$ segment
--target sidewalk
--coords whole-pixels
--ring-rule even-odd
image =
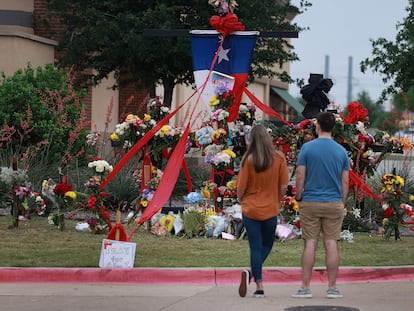
[[[338,280],[338,288],[345,294],[343,299],[325,299],[326,283],[326,274],[323,268],[314,272],[312,287],[314,297],[310,299],[297,299],[289,297],[299,287],[300,269],[270,268],[264,269],[265,298],[253,298],[254,284],[249,287],[247,296],[243,298],[238,296],[238,286],[241,269],[235,269],[99,269],[0,268],[0,302],[1,310],[14,311],[28,310],[33,311],[103,311],[107,310],[138,311],[183,311],[188,310],[205,311],[219,310],[257,311],[261,310],[284,311],[324,311],[328,310],[345,311],[383,311],[387,310],[410,311],[414,309],[414,266],[407,267],[341,268]]]

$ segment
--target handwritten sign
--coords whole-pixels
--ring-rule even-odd
[[[125,242],[113,240],[105,239],[102,242],[102,246],[99,264],[99,268],[133,268],[134,264],[136,247],[136,243]]]

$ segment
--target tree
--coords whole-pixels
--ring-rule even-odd
[[[375,102],[371,99],[366,91],[362,91],[364,92],[359,93],[357,97],[359,102],[368,110],[368,115],[371,127],[393,133],[397,130],[398,126],[397,122],[390,112],[386,112],[383,107],[381,103]]]
[[[143,87],[152,88],[158,83],[163,84],[165,91],[164,100],[169,106],[171,102],[173,86],[180,83],[190,85],[193,81],[191,50],[189,39],[184,37],[160,38],[143,36],[144,29],[210,29],[209,20],[212,15],[216,14],[206,0],[182,0],[178,1],[164,0],[109,0],[105,1],[93,0],[89,1],[79,0],[45,0],[47,7],[63,23],[65,31],[60,33],[59,48],[65,52],[59,62],[67,66],[75,64],[78,71],[93,69],[93,73],[88,76],[88,83],[96,84],[113,72],[118,80],[115,89],[122,82],[121,78],[127,77],[135,81],[140,81]],[[306,0],[302,0],[299,7],[291,6],[288,1],[264,0],[257,1],[239,0],[239,8],[236,13],[242,23],[250,30],[273,31],[299,31],[303,29],[295,24],[291,24],[284,18],[289,14],[299,14],[310,5]],[[294,82],[286,71],[276,72],[273,67],[281,68],[284,63],[299,59],[286,39],[281,38],[277,39],[259,38],[253,60],[251,77],[278,77],[287,82]]]
[[[373,72],[381,73],[383,82],[389,85],[382,91],[380,100],[384,101],[388,95],[398,93],[402,90],[407,91],[414,87],[414,69],[411,63],[414,56],[414,26],[414,0],[409,0],[409,5],[406,9],[408,15],[401,23],[397,23],[398,32],[396,36],[395,42],[389,41],[382,37],[376,40],[371,40],[373,58],[367,58],[360,63],[361,72],[366,72],[370,67]]]

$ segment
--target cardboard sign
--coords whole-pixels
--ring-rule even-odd
[[[136,243],[125,242],[113,240],[105,239],[102,242],[102,246],[99,264],[99,268],[133,268],[134,264],[136,247]]]

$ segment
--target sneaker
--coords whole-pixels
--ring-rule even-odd
[[[256,290],[253,295],[253,297],[257,298],[261,298],[265,297],[264,292],[263,290]]]
[[[337,289],[328,289],[327,292],[326,297],[329,298],[333,299],[338,298],[342,298],[343,296],[341,292]]]
[[[300,288],[297,292],[291,295],[294,298],[312,298],[312,293],[310,289],[308,288]]]
[[[243,270],[241,275],[241,279],[239,287],[239,293],[240,297],[245,297],[247,292],[247,288],[249,283],[249,271],[247,270]]]

